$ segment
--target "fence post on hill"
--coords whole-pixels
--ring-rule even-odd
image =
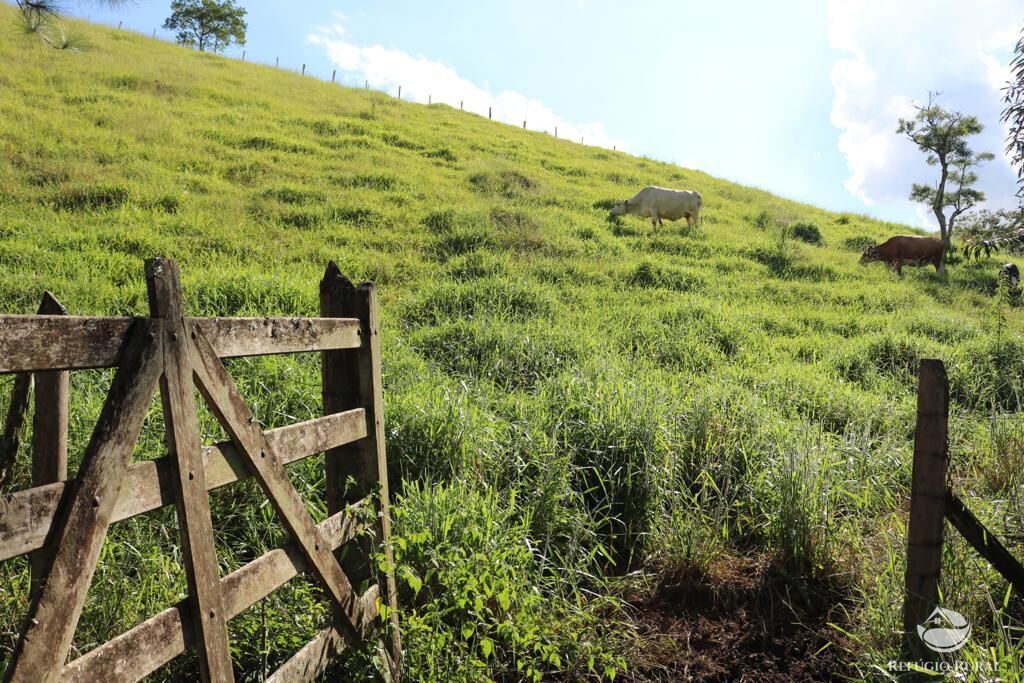
[[[152,38],[156,39],[155,38],[156,29],[154,28],[152,32]]]
[[[275,57],[275,66],[276,68],[279,67],[279,57]]]
[[[247,51],[243,50],[242,59],[243,63],[245,60],[246,56],[246,52]]]
[[[334,70],[332,70],[332,77],[331,82],[334,83],[335,83],[336,75],[336,69]]]
[[[428,105],[432,105],[432,94],[428,94]]]
[[[527,122],[525,119],[523,122],[523,129],[525,130],[527,127]]]
[[[464,110],[464,106],[463,105],[464,103],[461,99],[460,102],[460,110]]]
[[[391,543],[388,474],[384,435],[378,306],[375,285],[367,282],[356,286],[343,276],[333,260],[328,265],[320,285],[320,312],[322,317],[357,318],[360,322],[361,347],[352,350],[324,351],[321,359],[323,412],[328,415],[362,406],[366,409],[367,438],[331,449],[325,453],[326,487],[328,515],[344,510],[346,504],[363,498],[372,492],[372,487],[379,482],[379,508],[376,537],[383,546],[388,566],[394,565]],[[388,605],[390,621],[388,650],[396,671],[400,672],[401,658],[400,635],[398,627],[396,587],[392,570],[383,584],[382,603]],[[373,568],[369,560],[370,538],[364,536],[357,547],[350,546],[342,561],[346,573],[354,585],[370,576]]]
[[[492,109],[489,105],[488,110],[488,116],[489,120],[492,119]]]
[[[398,99],[401,99],[401,95],[402,87],[400,84],[398,87],[398,96],[397,94]]]
[[[302,64],[301,73],[301,75],[305,76],[306,65],[304,64]]]
[[[916,628],[929,617],[937,605],[944,530],[945,505],[947,489],[946,476],[948,461],[948,413],[949,389],[945,368],[941,360],[921,359],[919,374],[918,405],[915,439],[907,546],[907,562],[905,580],[905,600],[903,614],[903,649],[906,657],[917,659],[931,655],[930,651],[923,649]]]
[[[364,89],[368,89],[368,80],[365,80],[364,83]]]
[[[69,371],[45,371],[35,373],[35,410],[33,420],[32,451],[32,485],[36,487],[67,480],[68,407],[70,376]],[[31,555],[31,594],[33,598],[40,583],[48,572],[53,552],[53,546],[45,546]],[[38,310],[39,315],[67,315],[67,311],[51,292],[46,291]]]

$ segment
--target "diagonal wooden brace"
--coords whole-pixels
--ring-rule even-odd
[[[343,616],[343,625],[354,636],[363,637],[363,605],[333,554],[331,546],[321,538],[299,494],[288,478],[282,462],[272,444],[268,441],[223,364],[199,327],[192,325],[190,346],[195,380],[202,394],[246,461],[312,569]]]
[[[122,359],[80,467],[80,474],[59,513],[53,539],[54,556],[48,572],[33,600],[19,640],[11,657],[4,680],[29,683],[49,683],[59,679],[100,553],[134,448],[162,369],[161,322],[140,319],[134,322],[123,349]]]

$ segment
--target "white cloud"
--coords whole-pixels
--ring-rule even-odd
[[[344,17],[335,16],[339,21],[332,25],[321,27],[307,39],[323,49],[348,83],[362,85],[366,80],[372,88],[388,90],[394,96],[401,85],[402,99],[422,103],[445,103],[455,107],[463,106],[465,110],[486,116],[490,107],[495,120],[518,126],[525,120],[529,129],[554,133],[556,128],[559,137],[607,148],[625,149],[622,141],[613,138],[599,122],[579,124],[565,120],[540,101],[514,91],[503,91],[497,94],[462,77],[451,66],[420,56],[414,56],[400,50],[377,45],[359,46],[340,38],[345,34]]]
[[[999,121],[1001,89],[1009,75],[1005,54],[1014,44],[1024,13],[1017,0],[981,0],[969,3],[958,0],[828,0],[829,39],[833,48],[849,54],[834,64],[831,75],[834,92],[831,123],[842,131],[837,144],[849,167],[846,189],[869,205],[903,206],[909,215],[910,203],[907,197],[912,182],[932,182],[936,172],[924,163],[924,155],[909,141],[894,134],[898,118],[914,115],[913,103],[924,103],[929,90],[942,91],[941,105],[977,116],[987,129],[971,141],[975,149],[995,152],[998,158],[980,169],[981,186],[993,206],[1011,206],[1016,177],[1002,151],[1006,130]],[[929,210],[913,211],[926,225],[935,226]]]

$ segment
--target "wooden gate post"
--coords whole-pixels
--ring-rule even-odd
[[[383,547],[389,567],[382,603],[388,606],[391,625],[388,648],[396,676],[400,675],[401,654],[391,540],[388,475],[384,436],[379,326],[376,290],[372,283],[364,283],[356,287],[342,275],[336,263],[331,261],[319,286],[321,317],[344,317],[360,319],[363,343],[359,349],[324,352],[322,362],[322,388],[324,414],[331,414],[362,406],[366,409],[367,438],[328,451],[325,456],[328,514],[339,512],[349,502],[363,498],[379,483],[378,537]],[[346,572],[354,584],[369,577],[371,568],[368,562],[368,543],[358,548],[350,546],[343,562]]]
[[[175,261],[155,257],[146,261],[145,270],[151,317],[162,320],[163,371],[160,383],[168,451],[174,466],[173,484],[191,607],[191,616],[197,640],[202,681],[233,681],[233,674],[226,622],[227,616],[224,608],[208,498],[204,459],[199,434],[194,396],[193,373],[187,338],[179,270]]]
[[[946,492],[946,475],[948,460],[948,382],[943,363],[939,360],[921,359],[919,375],[918,406],[908,527],[907,560],[903,617],[904,651],[909,657],[920,658],[927,654],[917,634],[917,626],[926,620],[937,605],[943,541]]]
[[[33,421],[32,450],[32,486],[38,486],[67,480],[68,407],[70,376],[68,371],[35,372],[35,409]],[[48,571],[53,551],[53,547],[45,547],[31,554],[31,593],[35,593],[41,580]],[[51,292],[45,292],[38,311],[42,315],[66,315],[67,311]]]

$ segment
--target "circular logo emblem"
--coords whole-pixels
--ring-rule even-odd
[[[927,647],[936,652],[943,653],[953,652],[963,647],[971,633],[971,627],[964,616],[954,611],[937,606],[926,621],[917,627],[918,634]]]

